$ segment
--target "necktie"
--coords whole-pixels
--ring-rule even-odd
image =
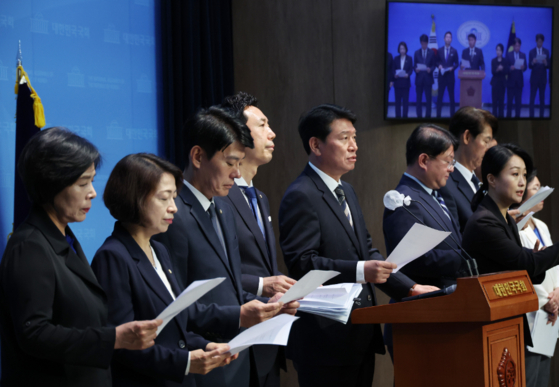
[[[427,51],[423,50],[423,59],[427,58],[426,57],[426,52]]]
[[[481,184],[480,181],[475,174],[472,174],[471,182],[472,181],[473,183],[476,191],[479,190]]]
[[[518,60],[518,53],[515,52],[515,61]]]
[[[433,189],[432,194],[438,202],[445,213],[450,220],[451,218],[450,213],[441,195],[435,189],[434,191]]]
[[[261,217],[258,216],[258,204],[257,199],[256,192],[254,187],[240,186],[241,190],[242,188],[249,201],[250,207],[254,216],[256,219],[259,227],[264,237],[265,240],[266,238],[265,232]]]
[[[448,48],[445,48],[445,61],[448,60]]]
[[[209,215],[214,229],[219,239],[226,257],[228,257],[223,235],[219,226],[215,208],[215,204],[212,202],[207,212],[208,212]]]
[[[471,49],[470,53],[470,57],[473,57],[475,54],[475,50],[473,49]]]
[[[342,185],[338,185],[336,189],[334,191],[338,199],[339,203],[342,207],[343,211],[351,226],[353,229],[353,223],[349,212],[349,208],[346,200]]]

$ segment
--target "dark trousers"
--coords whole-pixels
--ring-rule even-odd
[[[513,106],[513,98],[515,103],[514,107],[515,111],[515,118],[519,118],[521,109],[522,90],[523,88],[519,86],[512,87],[507,87],[507,118],[511,118],[512,114]]]
[[[492,107],[493,105],[492,111],[493,115],[500,118],[504,117],[504,109],[505,89],[504,85],[492,86]]]
[[[448,82],[443,79],[445,78],[440,78],[438,94],[437,109],[437,117],[440,118],[442,109],[443,100],[445,89],[449,91],[448,92],[450,103],[450,116],[453,116],[455,112],[455,94],[454,96],[455,88],[455,82]]]
[[[251,353],[250,360],[251,360],[250,367],[250,387],[280,387],[280,364],[277,358],[272,368],[269,373],[263,376],[258,376],[257,368],[255,363],[254,358]]]
[[[529,112],[530,117],[534,117],[534,105],[537,91],[539,91],[540,113],[540,118],[543,118],[544,114],[545,104],[545,95],[546,83],[538,85],[536,84],[530,84],[530,103],[529,108],[530,114]]]
[[[409,87],[405,88],[394,88],[395,92],[396,117],[398,118],[402,117],[406,118],[408,117],[409,97]],[[403,101],[403,114],[401,111],[401,107]]]
[[[418,118],[422,117],[422,97],[425,93],[426,105],[426,110],[425,117],[431,117],[432,90],[432,85],[416,85],[416,113]]]
[[[362,361],[358,364],[354,364],[345,366],[319,365],[298,364],[294,362],[294,366],[298,373],[299,387],[337,387],[341,386],[348,387],[371,387],[373,382],[375,363],[375,351],[371,351],[362,357]]]
[[[549,382],[551,363],[551,358],[543,355],[533,353],[526,349],[525,350],[525,365],[526,383],[526,387],[547,387]]]

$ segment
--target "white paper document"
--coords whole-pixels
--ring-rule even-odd
[[[470,68],[471,66],[470,61],[468,60],[464,60],[463,58],[462,62],[462,66],[466,69]]]
[[[303,299],[299,301],[300,305],[298,311],[304,312],[317,315],[337,321],[346,324],[349,318],[354,302],[362,290],[362,285],[355,283],[343,283],[319,287],[309,294]]]
[[[551,323],[547,325],[548,317],[548,313],[540,309],[536,312],[534,323],[531,332],[532,340],[534,345],[533,347],[527,346],[530,352],[552,357],[554,353],[559,333],[559,322],[556,322],[554,327]]]
[[[517,209],[521,212],[516,216],[519,217],[523,213],[530,209],[544,200],[555,190],[547,186],[544,187],[540,188],[541,189]]]
[[[524,59],[519,59],[521,58],[517,59],[516,58],[514,65],[515,69],[516,69],[520,70],[521,68],[524,64]]]
[[[526,224],[534,214],[534,212],[531,212],[525,216],[521,221],[517,223],[518,230],[521,231],[524,227]]]
[[[285,314],[282,314],[277,316],[249,328],[239,334],[229,342],[231,356],[234,355],[243,350],[253,345],[259,344],[274,345],[279,345],[286,346],[288,341],[290,331],[292,324],[300,317],[297,317]]]
[[[291,287],[278,301],[286,303],[303,298],[313,291],[318,287],[341,273],[337,271],[333,271],[311,270]]]
[[[385,261],[397,264],[397,268],[393,270],[394,273],[398,272],[401,268],[410,262],[421,256],[442,242],[451,233],[433,229],[418,223],[415,223],[406,234],[389,256]]]
[[[441,74],[442,75],[443,75],[447,72],[450,71],[450,67],[448,68],[443,68],[440,70]]]
[[[425,64],[417,63],[416,65],[417,69],[421,71],[425,71],[427,70],[427,66]]]
[[[544,54],[540,55],[537,55],[535,59],[536,59],[536,61],[541,63],[545,60],[547,59],[547,55],[543,55]]]
[[[407,77],[407,74],[405,70],[403,69],[399,69],[401,70],[397,70],[395,74],[399,77]]]
[[[157,328],[157,334],[159,334],[168,323],[177,315],[207,293],[225,280],[224,276],[216,279],[194,281],[170,304],[155,319],[162,319],[163,323]]]

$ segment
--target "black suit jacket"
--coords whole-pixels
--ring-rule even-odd
[[[462,60],[468,60],[470,63],[470,67],[466,68],[468,69],[477,70],[485,70],[485,65],[484,60],[483,53],[481,49],[476,47],[475,50],[475,54],[472,59],[470,55],[470,48],[468,47],[463,50],[462,55]]]
[[[517,70],[519,69],[510,70],[510,66],[513,66],[515,62],[514,51],[507,53],[507,58],[506,56],[509,66],[509,71],[508,78],[507,87],[524,87],[524,77],[523,73],[527,70],[528,66],[525,53],[519,51],[519,59],[524,59],[524,70]]]
[[[70,247],[67,241],[42,208],[34,207],[26,220],[10,238],[0,264],[0,328],[2,355],[2,386],[93,386],[111,386],[110,366],[115,340],[115,328],[107,327],[107,310],[105,293],[99,285],[79,244],[68,226],[65,232],[74,239],[75,253]]]
[[[404,237],[411,227],[416,223],[420,223],[415,217],[419,219],[428,227],[442,231],[450,231],[456,242],[449,236],[444,240],[459,252],[461,239],[458,227],[444,212],[433,196],[430,195],[415,181],[404,174],[395,190],[416,201],[420,202],[424,205],[414,202],[407,207],[415,216],[413,216],[403,208],[399,208],[394,211],[385,208],[383,220],[383,229],[387,251],[387,255],[391,253]],[[466,271],[466,265],[460,255],[443,242],[422,256],[404,266],[401,271],[416,282],[440,287],[455,284],[458,277],[469,275]]]
[[[549,50],[542,47],[542,54],[547,56],[547,65],[540,63],[533,64],[533,59],[535,59],[537,55],[537,48],[530,50],[529,55],[529,59],[528,66],[531,70],[530,80],[530,84],[544,86],[547,84],[547,71],[550,67],[550,59]]]
[[[463,233],[466,223],[473,212],[471,208],[471,202],[475,193],[472,189],[469,183],[458,169],[455,168],[447,181],[447,185],[439,190],[439,191],[443,198],[447,207],[456,222],[459,225],[460,233]]]
[[[457,51],[454,47],[450,46],[449,54],[447,59],[445,59],[445,46],[443,46],[438,49],[437,56],[436,66],[442,65],[444,69],[445,68],[453,67],[453,70],[447,72],[443,75],[439,74],[439,82],[443,81],[447,83],[447,84],[451,84],[455,82],[455,72],[459,65],[459,59]]]
[[[409,88],[411,85],[410,77],[413,72],[413,61],[411,56],[406,55],[404,63],[404,67],[401,69],[401,64],[400,55],[398,55],[393,58],[392,65],[392,73],[394,85],[395,88]],[[396,71],[401,70],[402,69],[408,74],[408,78],[402,77],[395,77]]]
[[[499,62],[497,56],[491,60],[491,68],[492,78],[490,84],[495,87],[500,86],[506,86],[506,77],[510,71],[510,64],[506,58],[503,56],[501,62]],[[499,65],[503,66],[502,70],[496,71]]]
[[[113,232],[96,253],[91,266],[109,299],[109,323],[115,326],[128,322],[154,319],[174,300],[145,254],[125,228],[117,221]],[[155,345],[142,351],[119,350],[115,351],[112,367],[114,386],[195,386],[194,379],[191,375],[184,377],[189,355],[189,350],[204,349],[209,342],[198,335],[186,331],[187,326],[188,312],[184,311],[179,314],[160,332],[155,341]],[[181,291],[173,274],[168,252],[162,244],[152,240],[151,244],[175,295],[179,295]]]
[[[423,64],[427,66],[430,70],[430,72],[424,71],[419,71],[415,76],[415,85],[428,86],[434,84],[433,73],[436,67],[436,59],[434,53],[429,47],[426,51],[426,59],[423,58],[422,49],[417,50],[414,54],[414,71],[418,68],[418,64]]]
[[[279,220],[280,224],[280,243],[289,272],[292,277],[298,279],[311,270],[335,270],[341,272],[327,284],[337,283],[356,282],[356,263],[361,260],[384,260],[378,250],[373,247],[372,240],[367,230],[362,212],[352,186],[342,181],[345,194],[353,219],[355,231],[350,225],[338,201],[317,173],[308,164],[302,173],[290,186],[285,193],[280,206]],[[315,315],[301,313],[301,318],[293,324],[288,347],[288,357],[299,364],[332,365],[358,365],[364,354],[373,350],[379,353],[384,353],[384,345],[379,325],[352,325],[350,320],[346,325]],[[399,299],[406,296],[414,282],[404,275],[398,273],[391,276],[387,283],[378,287],[393,297]],[[359,303],[354,303],[354,309],[376,305],[375,288],[368,283],[363,285]]]

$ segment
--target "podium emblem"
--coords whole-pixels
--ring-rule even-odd
[[[505,347],[502,356],[498,366],[497,371],[499,383],[499,387],[514,387],[516,379],[516,366],[508,349]]]
[[[471,97],[473,97],[475,94],[476,90],[472,87],[470,86],[466,91],[468,96]]]

